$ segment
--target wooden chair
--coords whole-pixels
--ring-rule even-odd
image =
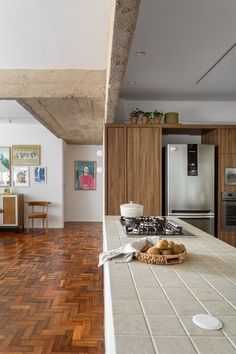
[[[48,229],[48,205],[52,203],[51,202],[43,201],[29,201],[25,203],[27,204],[31,207],[31,211],[27,213],[27,232],[29,232],[29,221],[31,218],[32,222],[32,229],[34,229],[34,219],[43,219],[43,231],[45,227],[45,219],[46,221],[46,233]],[[36,207],[36,211],[35,209]]]

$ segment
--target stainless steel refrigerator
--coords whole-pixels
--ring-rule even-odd
[[[168,144],[165,148],[165,214],[169,216],[176,216],[213,235],[215,234],[214,229],[215,205],[215,146],[203,144]]]

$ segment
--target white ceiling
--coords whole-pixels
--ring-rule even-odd
[[[92,0],[22,0],[0,0],[0,69],[98,69],[105,70],[107,65],[109,18],[109,0],[103,0],[96,1]]]
[[[120,97],[130,99],[193,100],[236,100],[236,46],[198,85],[196,82],[236,41],[236,0],[149,0],[141,2],[138,20],[132,45],[131,52]],[[136,51],[146,51],[146,56],[137,56]],[[136,85],[130,85],[128,81],[135,81]]]

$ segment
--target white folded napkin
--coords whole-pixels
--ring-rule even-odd
[[[139,240],[135,240],[116,249],[107,251],[100,254],[99,257],[99,262],[98,266],[99,266],[103,265],[106,261],[111,260],[116,263],[123,262],[129,262],[133,260],[134,255],[135,255],[143,249],[145,245],[148,245],[153,246],[155,242],[153,244],[153,240],[149,240],[149,239],[145,237],[146,238],[142,238]],[[155,237],[155,241],[157,240],[157,237]]]

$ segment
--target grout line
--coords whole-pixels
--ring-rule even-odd
[[[184,324],[181,319],[177,312],[168,296],[168,295],[160,282],[156,274],[153,270],[152,267],[150,267],[152,272],[158,283],[165,295],[169,303],[181,324],[183,328],[187,335],[187,336],[191,342],[193,347],[198,354],[202,354],[198,351],[198,349],[193,341],[189,335],[186,328],[185,328]]]
[[[128,266],[130,270],[131,275],[134,285],[137,296],[143,313],[143,316],[147,326],[149,334],[154,350],[156,354],[158,354],[158,351],[156,347],[154,339],[152,335],[151,329],[146,315],[144,309],[144,305],[143,307],[142,301],[139,295],[134,278],[134,276],[131,268],[129,264],[128,265]],[[148,264],[148,266],[150,270],[150,266]]]

